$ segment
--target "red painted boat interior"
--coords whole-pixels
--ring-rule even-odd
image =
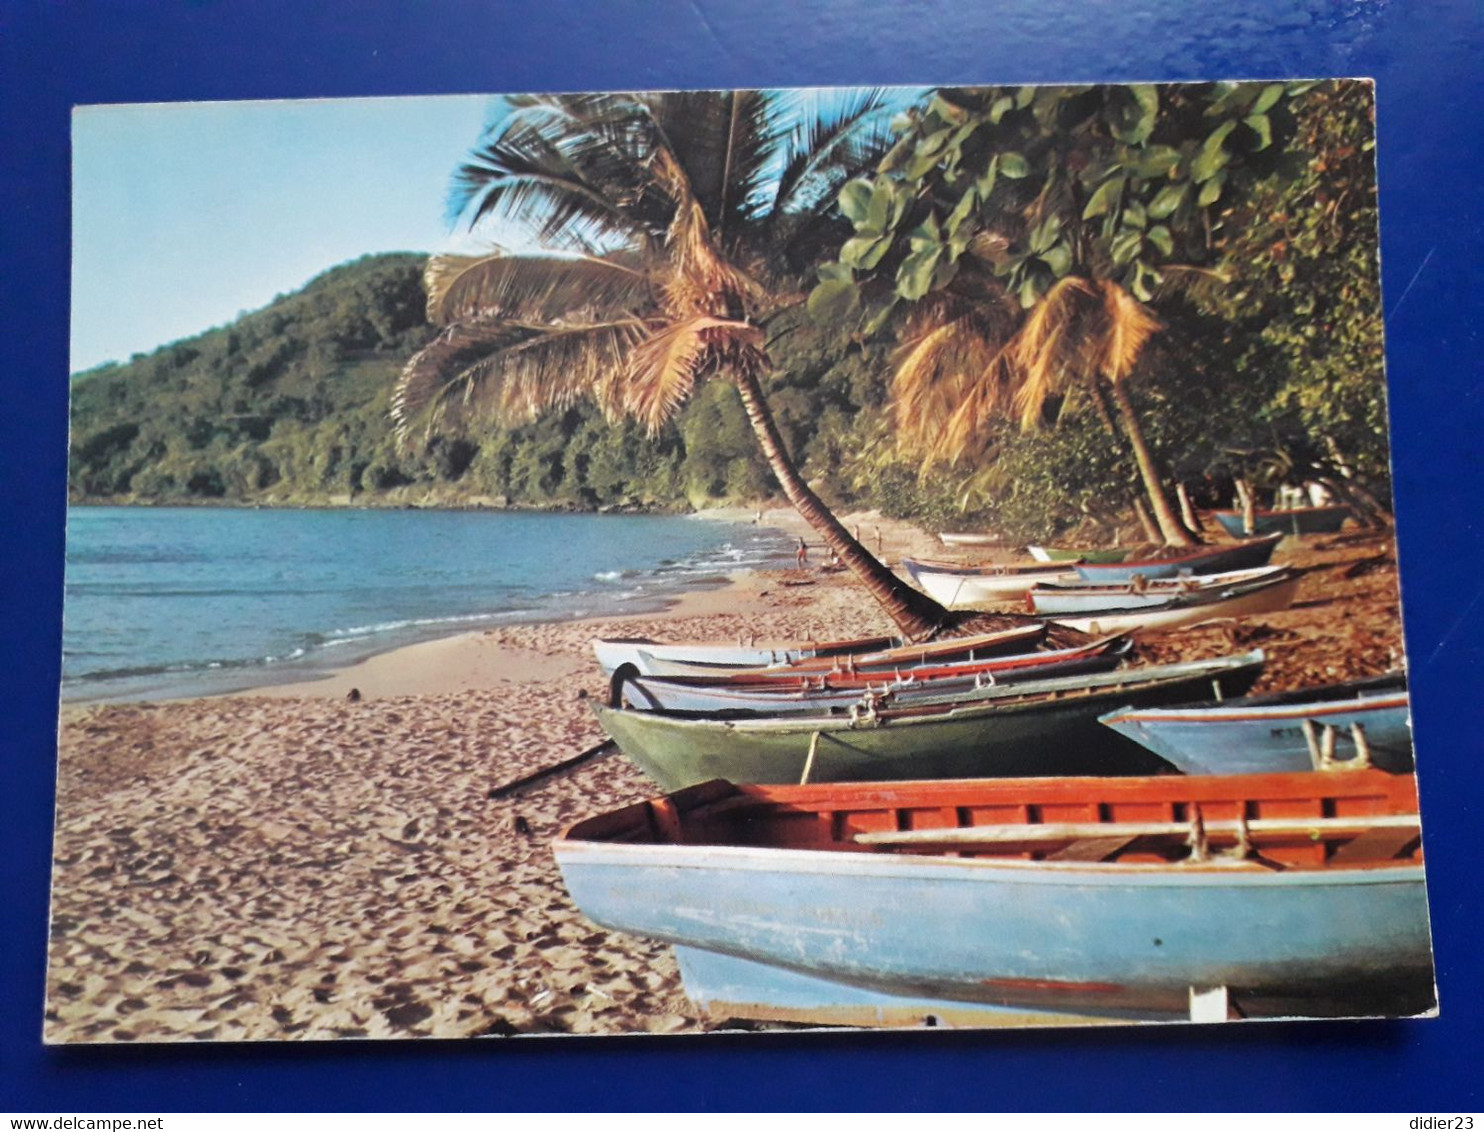
[[[1422,856],[1417,816],[1416,778],[1371,769],[1262,775],[980,780],[792,786],[737,785],[717,780],[577,823],[562,840],[755,847],[1025,860],[1136,863],[1189,862],[1197,839],[1215,867],[1229,867],[1233,860],[1274,870],[1363,868],[1420,863]],[[856,835],[994,827],[994,844],[934,844],[930,839],[914,844],[862,844]]]

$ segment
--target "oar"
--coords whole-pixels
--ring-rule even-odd
[[[618,749],[612,738],[606,740],[571,757],[491,789],[488,794],[488,799],[502,799],[545,780],[574,769],[590,761]]]

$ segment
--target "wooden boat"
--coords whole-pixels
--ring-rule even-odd
[[[1249,570],[1231,571],[1218,574],[1180,576],[1171,578],[1097,585],[1079,580],[1075,583],[1042,583],[1028,591],[1027,600],[1035,612],[1052,616],[1105,610],[1151,608],[1179,597],[1210,594],[1236,586],[1278,577],[1291,572],[1285,567],[1267,566]]]
[[[1315,729],[1328,727],[1335,747],[1328,758],[1342,766],[1359,759],[1396,774],[1413,770],[1413,751],[1406,674],[1397,673],[1373,679],[1177,708],[1151,709],[1122,709],[1103,717],[1102,722],[1154,751],[1186,774],[1243,774],[1307,770],[1325,761],[1323,733]],[[1366,749],[1362,757],[1356,740]]]
[[[987,533],[964,533],[940,532],[938,538],[945,546],[964,547],[976,547],[997,545],[1000,541],[999,535]]]
[[[927,562],[905,557],[901,562],[915,584],[932,598],[948,609],[970,608],[1020,598],[1033,586],[1040,582],[1075,580],[1079,576],[1064,566],[1028,565],[996,565],[969,567]]]
[[[1240,538],[1268,536],[1275,533],[1300,537],[1306,535],[1338,532],[1351,513],[1347,505],[1299,508],[1284,510],[1257,510],[1254,515],[1254,530],[1250,533],[1246,530],[1243,512],[1239,510],[1217,510],[1211,513],[1230,536]]]
[[[1189,593],[1146,608],[1119,609],[1050,616],[1056,623],[1096,635],[1152,633],[1217,620],[1274,612],[1288,608],[1296,598],[1300,579],[1296,573],[1286,570],[1272,577],[1213,590]]]
[[[1259,539],[1249,540],[1235,545],[1203,547],[1174,556],[1106,564],[1079,563],[1074,566],[1075,571],[1086,581],[1099,584],[1131,581],[1136,574],[1148,579],[1173,577],[1183,573],[1206,574],[1253,568],[1267,565],[1282,535],[1276,534]]]
[[[1035,561],[1044,563],[1063,562],[1115,563],[1124,561],[1133,551],[1123,548],[1083,549],[1046,547],[1038,545],[1029,545],[1026,550]]]
[[[595,639],[592,644],[597,660],[605,673],[610,675],[624,663],[638,665],[641,648],[650,656],[691,660],[715,665],[754,666],[788,663],[803,659],[835,656],[853,652],[881,650],[905,643],[899,637],[877,636],[836,641],[727,644],[712,642],[658,642],[644,637]]]
[[[748,782],[848,781],[1026,775],[1152,773],[1168,765],[1140,745],[1099,724],[1097,718],[1120,705],[1155,706],[1242,695],[1255,681],[1265,660],[1261,650],[1224,658],[984,688],[953,696],[927,697],[899,707],[762,716],[749,713],[695,714],[594,707],[601,725],[628,758],[668,790],[717,777]]]
[[[907,645],[861,653],[837,653],[764,666],[742,667],[691,661],[662,659],[641,647],[632,666],[639,674],[656,676],[757,675],[771,672],[783,675],[819,674],[829,672],[890,672],[931,662],[979,659],[1004,655],[1032,647],[1046,636],[1045,623],[1029,622],[985,634]]]
[[[858,1025],[986,1024],[1007,1009],[1046,1011],[1053,1017],[1205,1018],[1419,1013],[1435,1004],[1415,779],[1371,770],[1329,774],[995,780],[787,787],[712,782],[579,822],[555,841],[555,855],[572,898],[585,915],[604,927],[674,944],[688,995],[710,1015]]]
[[[625,701],[638,709],[710,713],[733,711],[776,714],[793,711],[815,711],[860,703],[866,694],[896,703],[924,696],[953,694],[990,686],[1108,670],[1116,667],[1132,648],[1128,638],[1114,637],[1076,648],[1015,655],[1002,658],[908,668],[891,673],[825,673],[816,677],[775,672],[717,677],[684,677],[662,678],[615,673],[610,707]]]

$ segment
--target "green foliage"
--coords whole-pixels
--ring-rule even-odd
[[[436,434],[410,448],[397,445],[388,417],[389,392],[404,362],[434,333],[423,322],[422,258],[377,255],[334,269],[305,288],[225,327],[74,378],[70,488],[74,500],[295,504],[338,502],[448,504],[482,501],[546,507],[681,507],[756,500],[776,489],[733,388],[712,382],[654,439],[632,420],[611,424],[588,402],[515,429],[490,428],[475,435]],[[881,400],[885,346],[866,350],[793,311],[773,320],[780,368],[767,382],[781,400],[778,421],[791,449],[811,472],[827,479],[838,452],[838,432],[813,428],[816,420],[845,421],[868,399]]]
[[[1376,245],[1369,87],[1324,83],[1108,91],[1101,88],[1008,88],[946,93],[908,116],[885,175],[849,182],[838,202],[855,240],[891,234],[887,251],[867,240],[822,269],[812,301],[775,312],[764,326],[773,367],[763,385],[787,448],[810,482],[833,506],[872,507],[937,528],[986,527],[1023,541],[1125,520],[1137,487],[1133,462],[1085,392],[1060,404],[1058,427],[1024,435],[1008,425],[993,431],[981,457],[928,473],[898,452],[886,405],[894,349],[884,327],[907,304],[898,287],[965,290],[976,272],[1039,289],[1060,273],[1144,263],[1164,330],[1151,341],[1129,390],[1151,446],[1173,476],[1219,499],[1234,475],[1331,474],[1342,463],[1383,500],[1389,485]],[[409,448],[397,445],[388,420],[389,392],[406,359],[428,342],[419,256],[374,256],[339,267],[234,324],[74,378],[70,488],[74,499],[147,502],[460,504],[479,500],[536,506],[677,508],[753,500],[776,489],[732,387],[706,382],[673,422],[652,438],[635,422],[609,423],[586,401],[524,427],[434,436]],[[1087,160],[1099,145],[1122,154],[1116,170],[1090,162],[1053,179],[1034,130],[1069,122]],[[1221,267],[1228,279],[1176,290],[1179,262]],[[906,164],[920,156],[929,193],[903,190]],[[1215,182],[1220,196],[1202,205],[1199,195]]]
[[[1270,374],[1271,395],[1260,411],[1273,450],[1289,456],[1300,468],[1331,475],[1347,470],[1384,499],[1390,484],[1375,192],[1372,88],[1367,83],[1312,83],[1297,107],[1294,148],[1303,160],[1265,179],[1227,219],[1227,252],[1244,267],[1239,284],[1201,297],[1200,309],[1242,331],[1231,353],[1232,364],[1249,374],[1260,368]]]
[[[874,173],[845,186],[839,206],[857,234],[821,269],[810,308],[878,328],[908,311],[993,309],[996,294],[1008,293],[1029,311],[1066,275],[1116,281],[1155,310],[1166,327],[1144,354],[1132,392],[1153,452],[1194,491],[1221,493],[1233,476],[1350,474],[1384,497],[1389,483],[1376,247],[1371,89],[1362,82],[1000,88],[942,91],[897,119],[898,142]],[[918,476],[918,508],[957,489],[963,515],[995,516],[1008,534],[1028,522],[1044,528],[1092,514],[1099,499],[1128,504],[1127,480],[1100,457],[1107,450],[1122,461],[1123,441],[1100,431],[1085,394],[1060,406],[1065,434],[1015,439],[991,428],[974,464]],[[879,438],[856,446],[880,475],[902,458]]]
[[[1271,171],[1294,130],[1292,100],[1305,84],[1188,84],[1080,87],[997,87],[945,90],[898,119],[900,139],[871,179],[854,180],[840,192],[840,210],[857,232],[821,274],[810,303],[820,312],[848,316],[860,305],[860,283],[872,278],[892,284],[888,302],[916,302],[932,291],[952,286],[961,271],[990,273],[1029,310],[1057,281],[1073,271],[1116,280],[1142,301],[1149,302],[1164,280],[1162,265],[1212,263],[1220,254],[1212,238],[1221,199]]]

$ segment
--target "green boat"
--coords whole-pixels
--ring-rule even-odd
[[[1103,564],[1121,563],[1130,555],[1131,550],[1127,548],[1084,549],[1051,547],[1032,545],[1026,548],[1032,558],[1040,562],[1065,562],[1078,561],[1086,563]]]
[[[1170,767],[1141,745],[1099,724],[1099,716],[1117,708],[1162,706],[1242,696],[1259,676],[1265,656],[1259,650],[1230,657],[985,689],[935,702],[919,701],[903,708],[837,710],[776,716],[740,712],[705,714],[594,707],[600,723],[627,757],[664,788],[671,791],[719,777],[736,782],[776,783],[1155,773]]]

